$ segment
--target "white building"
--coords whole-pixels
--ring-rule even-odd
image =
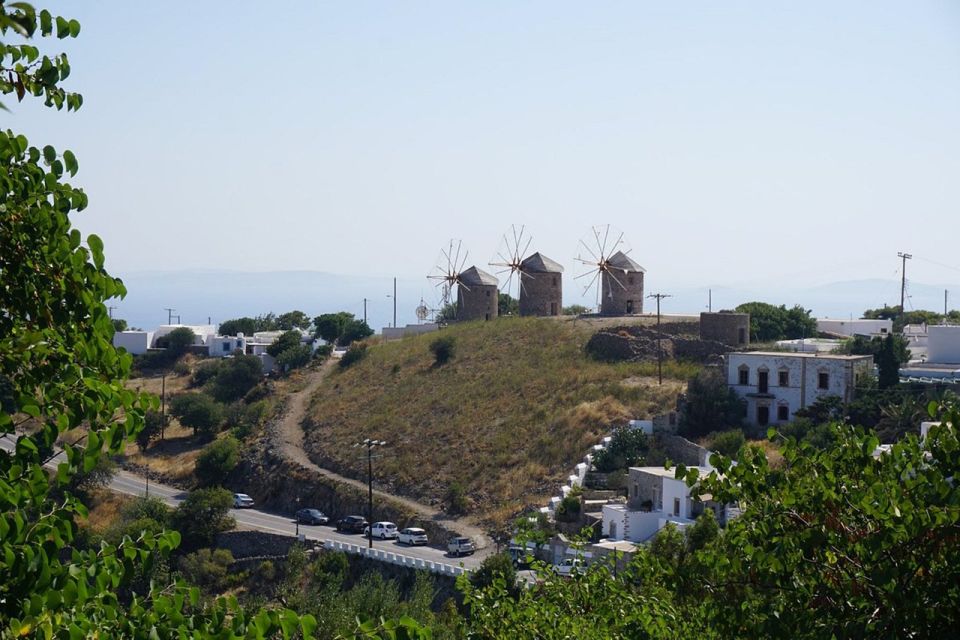
[[[943,364],[960,364],[960,326],[954,325],[927,325],[927,362]]]
[[[235,336],[230,336],[208,335],[205,340],[209,357],[225,357],[239,351],[246,354],[246,348],[247,340],[242,333]]]
[[[843,346],[846,340],[818,338],[804,338],[806,339],[782,340],[776,342],[777,348],[787,351],[810,353],[830,353]]]
[[[156,329],[151,346],[157,349],[157,341],[177,329],[184,328],[190,329],[194,335],[194,346],[206,346],[208,336],[217,336],[217,327],[213,325],[194,325],[170,324],[168,325],[161,325]]]
[[[792,421],[796,410],[809,406],[822,397],[836,396],[847,402],[853,400],[856,386],[864,376],[870,375],[873,369],[872,356],[800,353],[764,352],[731,353],[727,355],[727,383],[747,404],[747,423],[761,426]]]
[[[674,469],[667,470],[662,467],[631,467],[628,473],[628,504],[607,504],[603,506],[603,533],[611,540],[624,540],[632,542],[646,542],[670,521],[681,530],[690,526],[705,509],[712,509],[721,525],[725,525],[728,519],[734,516],[734,510],[713,502],[708,494],[699,499],[685,481],[676,479]],[[689,467],[698,470],[701,478],[715,471],[711,466]]]
[[[871,337],[878,336],[885,336],[893,331],[893,321],[889,319],[817,319],[817,331],[821,332],[850,337],[859,336]]]
[[[154,338],[154,332],[138,330],[128,330],[114,333],[113,340],[113,346],[116,348],[123,348],[129,353],[135,355],[141,355],[147,352],[151,348]]]

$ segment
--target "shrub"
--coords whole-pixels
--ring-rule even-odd
[[[240,459],[240,449],[238,441],[234,437],[228,436],[212,443],[206,447],[196,461],[195,466],[195,473],[202,485],[220,485],[226,477],[237,465]]]
[[[279,354],[276,359],[276,367],[282,371],[287,372],[302,367],[309,363],[311,359],[311,348],[307,345],[296,345],[285,350]]]
[[[745,437],[742,430],[737,429],[720,432],[712,432],[706,436],[706,441],[705,446],[709,449],[722,455],[736,459],[739,451],[745,443]]]
[[[435,364],[439,366],[445,364],[454,357],[456,344],[453,336],[442,336],[435,339],[430,343],[429,348],[435,359]]]
[[[146,410],[144,417],[144,425],[138,433],[136,437],[136,441],[142,452],[145,451],[153,440],[155,440],[162,432],[162,426],[163,417],[160,412],[152,410]]]
[[[198,363],[193,372],[191,379],[191,386],[202,386],[214,378],[217,374],[223,361],[220,359],[208,359]]]
[[[333,344],[324,344],[317,347],[312,355],[316,359],[321,359],[329,357],[332,353],[333,349]]]
[[[446,498],[448,512],[453,513],[465,513],[469,505],[463,484],[458,481],[453,481],[448,487]]]
[[[184,354],[194,344],[196,337],[192,330],[187,327],[178,327],[162,338],[162,343],[166,345],[167,351],[175,357]]]
[[[218,533],[232,529],[236,523],[228,512],[233,506],[232,493],[220,487],[200,489],[191,491],[183,502],[175,510],[172,521],[175,527],[182,535],[184,547],[193,548],[211,545]]]
[[[179,562],[179,569],[186,580],[195,585],[203,587],[209,590],[218,591],[225,587],[227,583],[227,570],[234,561],[231,551],[225,549],[200,549],[181,558]]]
[[[709,368],[699,372],[689,381],[686,399],[681,415],[679,429],[680,435],[688,437],[698,437],[713,431],[720,431],[739,426],[745,414],[745,404],[727,384],[723,373],[717,369]]]
[[[373,335],[373,331],[365,321],[361,320],[350,320],[344,325],[342,333],[337,342],[342,345],[348,345]]]
[[[518,593],[518,588],[516,570],[511,556],[507,553],[499,553],[485,558],[479,568],[471,574],[469,579],[471,584],[474,588],[482,589],[492,586],[498,578],[503,580],[509,593],[514,595]]]
[[[283,333],[271,344],[267,348],[267,353],[276,358],[285,351],[294,347],[300,346],[301,342],[301,334],[297,331],[291,330]]]
[[[599,472],[607,473],[639,464],[650,447],[645,435],[640,429],[632,429],[626,426],[620,426],[614,430],[610,443],[602,450],[597,453],[594,459],[594,466]]]
[[[556,514],[557,521],[568,522],[575,522],[579,518],[581,510],[581,504],[579,494],[572,493],[562,499],[559,505]]]
[[[204,439],[211,439],[218,431],[223,419],[223,413],[221,405],[208,396],[202,393],[185,393],[173,397],[170,404],[171,413],[179,419],[182,425],[193,429],[194,433]]]
[[[172,370],[176,376],[186,376],[190,375],[191,371],[190,365],[186,361],[180,360],[174,363]]]
[[[351,348],[341,357],[339,365],[342,368],[346,368],[363,359],[367,353],[367,343],[358,343],[351,346]]]
[[[219,370],[212,383],[212,395],[221,402],[228,402],[242,398],[262,380],[263,376],[261,360],[257,356],[239,354],[223,360]]]

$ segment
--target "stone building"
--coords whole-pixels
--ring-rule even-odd
[[[735,347],[746,346],[750,344],[750,315],[746,313],[722,312],[701,312],[700,317],[700,339],[718,342]]]
[[[498,289],[499,283],[496,277],[476,267],[472,266],[460,274],[457,290],[457,321],[486,320],[495,319],[498,315]]]
[[[522,261],[520,266],[521,276],[521,286],[519,304],[519,312],[521,316],[559,316],[562,312],[562,277],[563,267],[558,263],[537,252]]]
[[[644,287],[644,277],[645,269],[619,250],[606,261],[610,267],[610,271],[601,273],[602,288],[601,292],[602,298],[600,310],[600,315],[613,316],[639,314],[643,312]]]

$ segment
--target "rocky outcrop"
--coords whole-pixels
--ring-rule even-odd
[[[585,348],[594,357],[601,360],[613,362],[624,361],[650,361],[658,359],[658,350],[662,350],[664,360],[684,360],[707,364],[715,363],[732,348],[719,342],[698,339],[695,333],[690,334],[688,324],[696,328],[696,323],[670,323],[662,325],[660,331],[646,326],[625,326],[601,330],[592,336]]]

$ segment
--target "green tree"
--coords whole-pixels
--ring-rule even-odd
[[[203,548],[179,558],[178,569],[189,582],[215,592],[219,591],[227,586],[228,578],[227,570],[234,561],[232,553],[227,549],[215,549]]]
[[[896,386],[899,382],[899,367],[900,363],[893,335],[888,334],[882,343],[882,346],[875,357],[879,372],[878,377],[878,384],[880,389],[885,389]]]
[[[516,569],[509,553],[499,553],[486,557],[478,568],[471,574],[469,579],[471,584],[474,588],[480,589],[492,587],[496,582],[501,582],[512,595],[517,595],[519,591]]]
[[[742,429],[731,429],[731,430],[720,432],[712,432],[706,436],[706,442],[705,447],[722,455],[736,459],[738,452],[745,443],[745,437]]]
[[[242,398],[263,379],[262,363],[258,357],[251,355],[238,354],[230,358],[224,359],[212,381],[210,391],[214,398],[221,402],[230,402]]]
[[[710,368],[699,371],[689,382],[685,400],[681,412],[679,430],[682,435],[689,437],[699,437],[714,431],[721,431],[741,425],[745,412],[745,404],[727,384],[722,371]]]
[[[456,339],[452,336],[439,336],[431,341],[429,345],[429,351],[433,354],[436,366],[440,366],[447,363],[455,356],[456,350]]]
[[[199,436],[205,440],[210,440],[218,433],[223,420],[223,411],[221,406],[208,395],[201,393],[184,393],[173,397],[170,403],[170,410],[172,415],[178,418],[182,425],[192,429],[195,436]]]
[[[626,426],[619,426],[612,433],[611,440],[606,447],[595,455],[593,462],[594,467],[600,472],[608,473],[635,465],[642,464],[643,459],[649,449],[649,443],[645,434],[639,429],[632,429]]]
[[[30,145],[26,137],[8,130],[0,132],[0,275],[0,379],[10,384],[10,398],[0,402],[0,430],[10,435],[28,419],[38,427],[30,435],[18,435],[14,452],[0,454],[0,635],[7,637],[156,637],[265,637],[280,633],[289,638],[299,629],[310,636],[317,623],[282,609],[251,616],[234,603],[219,600],[206,604],[182,584],[166,583],[131,591],[134,578],[178,545],[179,535],[168,532],[88,549],[76,538],[76,523],[87,511],[71,492],[59,494],[81,472],[91,472],[105,455],[116,453],[143,426],[144,410],[155,407],[155,399],[123,387],[133,359],[111,347],[114,328],[103,302],[126,294],[122,283],[105,272],[102,240],[94,234],[83,239],[70,217],[88,206],[86,193],[63,180],[77,176],[78,160],[71,151]],[[40,97],[47,106],[73,111],[82,107],[82,96],[62,88],[71,71],[66,54],[49,54],[31,42],[34,37],[66,39],[80,35],[80,23],[24,2],[0,4],[0,92],[17,98]],[[87,430],[85,446],[64,445],[65,459],[51,477],[44,468],[41,452],[50,450],[60,433],[80,427]]]
[[[312,357],[311,348],[307,345],[297,345],[284,350],[278,356],[276,360],[276,366],[282,371],[288,371],[302,367],[309,363]]]
[[[225,336],[235,336],[241,333],[247,336],[252,336],[255,331],[257,331],[255,319],[248,317],[242,317],[235,319],[227,320],[219,325],[218,334]]]
[[[195,474],[202,484],[208,486],[222,484],[228,474],[236,467],[240,460],[240,449],[239,442],[230,435],[213,442],[205,447],[195,463]]]
[[[336,343],[343,333],[348,322],[354,320],[354,314],[345,312],[340,312],[329,314],[323,314],[316,317],[313,322],[317,336],[329,343]]]
[[[343,330],[337,342],[341,345],[345,346],[373,335],[373,331],[365,321],[359,320],[350,320],[344,324]]]
[[[498,315],[502,316],[513,315],[519,315],[519,302],[507,293],[501,293],[498,294]]]
[[[168,353],[175,358],[187,352],[190,347],[195,343],[196,336],[190,327],[178,327],[162,338],[162,342],[166,347]]]
[[[233,505],[233,496],[228,490],[218,487],[200,489],[191,491],[185,500],[178,505],[171,519],[176,529],[181,533],[185,546],[194,548],[212,545],[217,534],[235,528],[235,520],[228,514]]]
[[[126,331],[128,327],[128,323],[125,319],[113,318],[112,322],[115,332],[121,332]]]
[[[299,310],[293,310],[279,315],[276,320],[276,328],[281,330],[288,331],[294,329],[308,329],[311,324],[311,319],[307,314]]]
[[[810,312],[797,305],[790,309],[783,305],[778,306],[762,302],[747,302],[736,307],[737,313],[750,313],[751,340],[757,342],[768,342],[784,339],[797,339],[805,337],[813,337],[817,336],[816,320],[810,316]]]
[[[293,347],[299,346],[301,342],[301,335],[298,331],[290,330],[281,334],[272,344],[267,347],[267,353],[273,357],[277,357],[284,351]]]
[[[438,323],[449,323],[457,321],[457,305],[454,303],[448,303],[442,307],[435,315],[435,321]]]
[[[160,412],[153,410],[146,410],[144,418],[144,423],[143,428],[136,434],[136,441],[142,452],[145,451],[154,440],[161,435],[163,424],[163,417]]]

